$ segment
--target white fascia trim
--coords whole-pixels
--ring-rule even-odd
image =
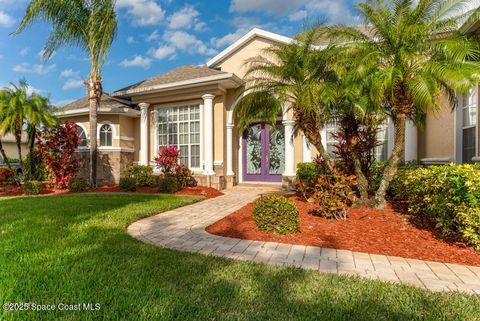
[[[104,108],[100,107],[97,112],[99,114],[127,114],[127,116],[138,117],[139,117],[141,112],[137,110],[130,108],[124,107],[126,108]],[[81,108],[79,109],[69,110],[67,111],[54,113],[55,116],[60,116],[58,117],[67,116],[73,116],[77,115],[88,114],[89,112],[89,108]]]
[[[264,38],[274,41],[282,43],[289,44],[294,41],[292,38],[284,36],[278,34],[263,30],[259,28],[255,27],[242,37],[231,45],[218,54],[207,62],[207,66],[210,67],[214,66],[224,58],[239,48],[252,39],[258,36]]]
[[[146,87],[141,87],[141,88],[115,92],[111,96],[121,96],[152,91],[156,91],[160,90],[171,89],[177,87],[187,86],[192,85],[197,85],[206,82],[218,81],[232,79],[238,84],[242,84],[243,82],[239,77],[232,73],[227,73],[223,74],[191,79],[175,82],[164,84]]]

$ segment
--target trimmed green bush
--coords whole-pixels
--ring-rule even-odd
[[[172,176],[164,176],[166,177],[162,177],[159,179],[158,190],[161,193],[174,193],[178,191],[179,189],[179,183],[176,177]]]
[[[83,192],[88,191],[88,190],[90,186],[88,181],[86,177],[81,176],[77,176],[70,179],[68,184],[68,188],[70,192]]]
[[[156,178],[153,174],[153,170],[150,166],[140,165],[132,165],[127,167],[124,173],[124,176],[134,178],[136,181],[137,186],[141,187],[146,186],[155,186],[156,184]]]
[[[300,231],[300,222],[299,213],[295,203],[291,200],[279,195],[272,194],[267,196],[262,197],[254,202],[254,208],[253,217],[257,228],[266,231],[282,234],[286,234]]]
[[[460,233],[465,241],[480,252],[480,166],[467,164],[461,165],[450,164],[441,166],[433,166],[424,168],[402,169],[392,185],[391,192],[396,199],[402,199],[408,201],[408,209],[411,214],[428,216],[436,222],[436,226],[441,229],[444,234]]]
[[[297,166],[296,178],[297,180],[301,180],[309,182],[313,181],[319,174],[319,170],[317,164],[314,162],[302,162],[304,163],[299,163]]]
[[[135,192],[137,189],[137,181],[136,179],[132,177],[127,176],[125,177],[121,177],[119,182],[120,190],[126,192]]]
[[[28,181],[25,181],[22,187],[23,193],[27,195],[37,195],[42,193],[43,192],[43,188],[42,183],[43,182],[32,180]]]

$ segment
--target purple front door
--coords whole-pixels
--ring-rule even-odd
[[[258,123],[253,125],[244,132],[243,139],[243,177],[244,181],[255,181],[278,182],[282,181],[282,173],[284,172],[285,158],[284,128],[281,124],[277,124],[273,127],[262,123]]]

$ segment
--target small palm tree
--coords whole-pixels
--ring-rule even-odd
[[[11,86],[0,91],[0,114],[2,118],[2,122],[0,124],[0,134],[3,135],[10,133],[14,135],[17,146],[18,155],[20,162],[20,167],[22,168],[22,133],[25,116],[25,107],[28,103],[28,86],[26,82],[22,80],[19,85],[11,84]]]
[[[41,96],[35,93],[29,93],[29,88],[28,83],[24,80],[20,80],[19,85],[11,84],[11,86],[0,91],[0,134],[12,133],[15,138],[18,150],[18,156],[20,161],[20,165],[23,169],[23,158],[21,145],[22,145],[21,139],[24,126],[26,125],[28,136],[29,153],[31,154],[34,148],[36,134],[38,126],[51,126],[56,123],[56,119],[51,113],[49,99]],[[0,145],[0,150],[3,158],[7,160],[7,165],[10,166],[2,146]],[[30,170],[34,164],[29,164]]]
[[[412,0],[398,0],[386,3],[380,0],[372,0],[358,5],[358,9],[365,18],[366,28],[371,35],[367,35],[357,29],[339,26],[332,28],[330,35],[341,41],[342,46],[356,66],[357,77],[365,79],[368,83],[370,99],[377,106],[381,108],[393,119],[395,127],[395,137],[393,150],[384,172],[383,178],[374,198],[375,207],[382,208],[386,205],[385,195],[390,183],[396,174],[398,165],[404,154],[405,136],[405,129],[407,118],[418,124],[426,112],[439,109],[439,96],[446,95],[455,104],[455,91],[465,92],[478,82],[480,73],[479,54],[477,44],[466,36],[458,34],[458,25],[472,12],[465,12],[465,6],[472,2],[467,0],[419,0],[417,4]]]
[[[332,57],[328,50],[316,50],[315,43],[318,37],[317,29],[313,28],[303,34],[290,44],[274,44],[263,51],[262,55],[246,61],[247,71],[246,75],[247,83],[245,90],[246,95],[240,100],[236,109],[236,120],[238,128],[242,131],[255,121],[260,120],[275,123],[276,119],[289,109],[293,111],[295,119],[295,132],[302,131],[308,140],[318,151],[328,165],[329,155],[322,143],[321,134],[322,127],[329,118],[329,114],[321,102],[321,96],[325,82],[334,75],[329,69],[329,62]]]
[[[101,70],[105,62],[112,43],[117,33],[117,21],[115,9],[115,0],[33,0],[29,3],[24,17],[15,33],[19,33],[38,19],[52,24],[53,29],[45,45],[44,58],[48,59],[60,46],[77,46],[87,54],[90,61],[90,73],[86,85],[89,101],[90,141],[90,180],[92,186],[96,186],[97,140],[97,112],[103,92]]]

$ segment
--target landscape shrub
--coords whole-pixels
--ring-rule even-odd
[[[31,153],[28,154],[23,162],[23,166],[24,172],[25,177],[30,180],[45,181],[48,176],[48,172],[45,161],[42,157],[41,153],[37,150],[34,149]]]
[[[160,148],[158,157],[157,155],[154,160],[157,166],[161,169],[162,173],[166,176],[175,176],[175,170],[178,165],[178,161],[180,156],[180,151],[174,146],[166,146],[161,148]]]
[[[189,187],[193,187],[197,185],[197,182],[193,176],[191,171],[186,165],[182,164],[182,165],[177,166],[175,170],[175,178],[176,176],[178,182],[179,188]]]
[[[473,246],[476,250],[480,252],[480,166],[467,164],[461,165],[450,164],[448,165],[402,169],[394,182],[391,192],[396,199],[402,199],[408,201],[408,211],[413,214],[426,216],[433,220],[444,235],[459,233],[467,243]]]
[[[137,189],[137,182],[135,178],[126,176],[125,177],[121,177],[119,183],[120,190],[126,192],[135,192]]]
[[[68,190],[75,193],[80,192],[84,192],[89,190],[90,185],[87,178],[86,178],[82,176],[77,176],[71,178],[68,183]]]
[[[0,168],[0,185],[9,185],[14,184],[14,171],[8,168]]]
[[[27,195],[37,195],[42,193],[43,192],[43,188],[42,183],[43,182],[32,180],[28,181],[25,181],[22,187],[23,193]]]
[[[58,188],[65,188],[71,178],[75,176],[78,171],[80,166],[74,155],[75,151],[80,143],[80,139],[77,133],[78,126],[73,122],[67,120],[64,124],[51,128],[45,127],[41,133],[40,142],[37,146],[37,149],[42,157],[45,161],[48,172],[54,186]]]
[[[329,168],[323,160],[318,158],[313,162],[303,167],[300,174],[297,173],[297,190],[302,195],[305,200],[318,206],[317,210],[311,213],[319,216],[337,219],[346,219],[347,215],[347,208],[353,204],[356,198],[354,188],[356,184],[356,177],[353,175],[348,175],[339,170],[335,161],[331,161],[331,168]]]
[[[320,174],[317,166],[315,162],[302,162],[304,163],[299,163],[297,166],[296,176],[296,180],[311,181],[312,181]]]
[[[137,186],[141,187],[148,186],[155,186],[156,184],[156,176],[153,175],[153,170],[150,166],[140,165],[132,165],[127,167],[124,173],[125,176],[134,178],[136,181]]]
[[[161,193],[174,193],[178,191],[179,189],[179,184],[177,178],[172,176],[165,176],[159,178],[158,191]]]
[[[300,222],[299,213],[295,203],[291,200],[279,195],[272,194],[270,195],[264,196],[254,202],[254,206],[253,217],[257,228],[266,231],[281,234],[286,234],[300,231]]]

